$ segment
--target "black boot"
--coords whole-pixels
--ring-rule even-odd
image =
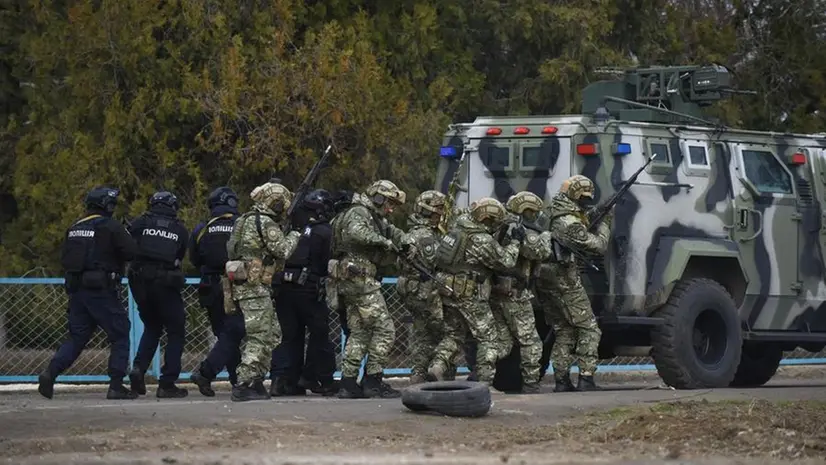
[[[401,393],[382,381],[383,375],[382,373],[372,375],[365,375],[363,382],[363,390],[366,397],[373,398],[377,397],[386,398],[396,398],[401,397]]]
[[[198,387],[200,393],[205,396],[210,397],[215,397],[215,392],[211,386],[211,379],[203,375],[201,371],[196,371],[190,376],[190,381]]]
[[[272,377],[269,392],[270,396],[274,397],[278,397],[286,395],[286,383],[283,377]]]
[[[285,385],[285,396],[306,396],[306,389],[299,385],[288,382]]]
[[[253,381],[252,387],[258,395],[264,396],[268,400],[271,396],[264,384],[263,378],[258,378]]]
[[[133,368],[129,375],[130,382],[130,386],[133,391],[140,395],[144,395],[147,393],[145,381],[145,375],[137,368]]]
[[[39,375],[38,380],[38,391],[44,398],[52,399],[54,394],[54,380],[48,372],[44,372]]]
[[[338,394],[338,398],[345,399],[357,399],[366,398],[361,388],[358,384],[356,377],[342,377],[340,384],[340,388]]]
[[[536,383],[523,383],[523,385],[521,391],[522,394],[536,394],[540,393],[540,385],[537,381]]]
[[[156,395],[157,398],[183,398],[188,396],[188,391],[189,390],[177,387],[174,383],[169,383],[167,384],[162,384],[157,388]]]
[[[138,398],[138,394],[136,391],[128,389],[121,384],[117,385],[110,385],[109,389],[108,389],[106,398],[112,400],[132,400]]]
[[[581,375],[578,377],[577,390],[580,391],[597,391],[601,389],[595,384],[593,375]]]
[[[322,381],[318,386],[312,388],[310,392],[324,396],[331,396],[336,395],[339,389],[339,384],[332,379]]]
[[[554,392],[572,392],[577,390],[574,386],[571,380],[569,373],[565,373],[560,375],[555,374],[555,385]]]
[[[260,389],[264,387],[262,380],[257,380],[250,382],[242,382],[233,387],[231,397],[231,401],[239,402],[257,400],[269,400],[269,395],[264,388],[263,394]],[[257,381],[261,381],[260,387],[256,387]]]

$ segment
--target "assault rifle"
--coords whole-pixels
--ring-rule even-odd
[[[451,287],[441,280],[435,277],[424,265],[417,261],[406,256],[399,248],[394,245],[393,250],[394,254],[406,265],[409,266],[417,271],[422,275],[442,286],[451,293],[455,292]]]
[[[304,198],[308,193],[310,189],[316,182],[322,168],[324,168],[332,146],[328,145],[325,151],[321,157],[313,166],[307,174],[304,179],[295,191],[293,201],[287,211],[286,214],[287,221],[283,227],[283,231],[285,234],[289,232],[291,228],[291,219],[296,209],[302,202]]]
[[[455,206],[456,197],[459,190],[463,190],[459,185],[459,173],[462,167],[462,164],[465,158],[466,152],[463,150],[460,158],[457,164],[456,170],[448,187],[448,191],[445,198],[444,212],[440,219],[438,226],[439,231],[443,234],[447,234],[449,225],[452,224]]]
[[[599,205],[592,211],[592,216],[589,220],[588,232],[593,233],[602,221],[636,181],[638,177],[654,159],[658,155],[654,153],[647,159],[645,164],[641,167],[627,180],[623,184],[606,202]],[[553,240],[555,253],[561,249],[566,250],[572,253],[595,271],[600,271],[598,267],[582,253],[564,245],[558,241]]]

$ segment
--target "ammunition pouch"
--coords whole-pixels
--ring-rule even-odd
[[[246,262],[247,266],[247,284],[257,285],[264,284],[270,287],[276,270],[276,263],[256,257]]]
[[[516,278],[507,276],[494,276],[492,280],[491,292],[493,295],[506,296],[512,295],[517,289],[518,284]]]
[[[328,278],[323,280],[324,284],[323,288],[324,290],[324,297],[326,305],[332,310],[339,311],[339,307],[340,303],[339,299],[337,283],[335,279]]]
[[[489,299],[491,290],[490,282],[481,275],[474,273],[462,273],[452,274],[440,272],[436,276],[448,286],[453,289],[452,293],[443,286],[439,286],[439,292],[442,296],[455,298],[461,300],[468,300],[478,296],[481,300],[485,300]]]
[[[235,260],[233,261],[228,261],[225,266],[225,270],[228,281],[230,283],[238,285],[246,283],[248,280],[247,263],[239,260]]]
[[[99,290],[112,289],[120,278],[119,274],[112,272],[108,272],[101,270],[94,270],[90,271],[83,271],[80,277],[80,287],[92,290]]]
[[[223,300],[224,310],[225,314],[230,315],[235,314],[238,310],[237,303],[233,300],[232,295],[232,285],[229,278],[225,277],[221,279],[221,284],[223,292]]]
[[[352,279],[360,276],[375,277],[377,273],[375,265],[369,263],[359,262],[347,259],[337,260],[332,259],[328,263],[328,276],[334,279],[343,280]]]

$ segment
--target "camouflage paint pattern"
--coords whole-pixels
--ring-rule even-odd
[[[342,377],[357,377],[364,356],[369,354],[365,375],[381,374],[391,347],[395,339],[395,328],[384,298],[381,292],[381,285],[377,277],[377,264],[387,257],[392,245],[400,246],[404,232],[381,217],[373,204],[365,195],[356,194],[350,207],[333,219],[333,256],[340,260],[340,277],[334,281],[338,291],[339,299],[345,308],[350,334],[346,342],[345,353],[342,362]]]
[[[445,336],[436,348],[434,359],[431,369],[436,366],[444,370],[451,365],[463,343],[468,330],[478,343],[476,371],[480,382],[492,382],[495,372],[495,364],[499,357],[499,341],[500,329],[494,319],[489,303],[492,275],[494,271],[507,271],[515,266],[519,250],[519,243],[511,243],[506,246],[500,245],[484,226],[473,221],[469,215],[462,215],[456,221],[454,228],[462,229],[467,236],[466,246],[456,265],[450,269],[437,269],[437,277],[452,287],[455,293],[447,295],[444,289],[440,287],[445,318]]]
[[[460,168],[454,159],[443,158],[435,188],[443,192],[456,169],[466,191],[458,194],[456,207],[466,207],[472,200],[489,195],[504,202],[512,193],[529,189],[547,202],[569,175],[582,174],[596,183],[595,202],[606,200],[653,153],[660,155],[645,171],[616,208],[615,219],[604,262],[598,259],[601,272],[587,272],[584,281],[597,313],[648,316],[666,301],[674,285],[684,275],[704,275],[722,282],[740,306],[741,317],[748,330],[826,331],[826,281],[824,261],[826,230],[822,207],[826,201],[826,135],[785,134],[726,128],[610,120],[599,124],[589,115],[480,117],[472,123],[451,125],[443,143],[461,148],[468,154]],[[577,155],[577,144],[598,144],[594,155]],[[517,127],[529,128],[529,135],[513,135]],[[487,128],[501,128],[501,135],[487,136]],[[629,154],[617,150],[619,143],[630,144]],[[796,153],[802,153],[805,163],[793,159]]]
[[[443,337],[443,325],[444,319],[441,298],[436,284],[433,280],[422,281],[419,272],[401,263],[402,271],[398,279],[396,287],[397,293],[412,317],[413,347],[411,351],[412,363],[412,375],[417,376],[425,376],[434,356],[436,347]],[[410,229],[402,238],[402,243],[408,243],[416,246],[421,263],[432,272],[435,270],[435,253],[440,237],[437,229],[432,226],[428,220],[417,215],[410,215],[408,222]]]
[[[238,383],[249,383],[256,379],[263,379],[269,370],[273,350],[281,341],[282,336],[280,325],[274,311],[272,300],[268,297],[244,299],[238,302],[244,317],[246,333],[241,346],[242,355],[241,362],[237,369]]]

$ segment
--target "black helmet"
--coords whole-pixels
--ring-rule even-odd
[[[92,210],[102,210],[109,214],[113,213],[117,204],[117,200],[119,193],[118,189],[109,187],[99,186],[88,192],[84,202],[87,209]]]
[[[316,189],[308,194],[302,201],[302,205],[309,210],[320,211],[330,207],[332,203],[331,195],[326,189]]]
[[[231,188],[224,186],[212,191],[209,195],[207,202],[209,210],[216,207],[225,205],[231,208],[236,208],[238,204],[238,196]]]
[[[149,200],[149,206],[162,205],[169,207],[177,212],[179,207],[178,200],[175,195],[168,191],[157,191]]]

